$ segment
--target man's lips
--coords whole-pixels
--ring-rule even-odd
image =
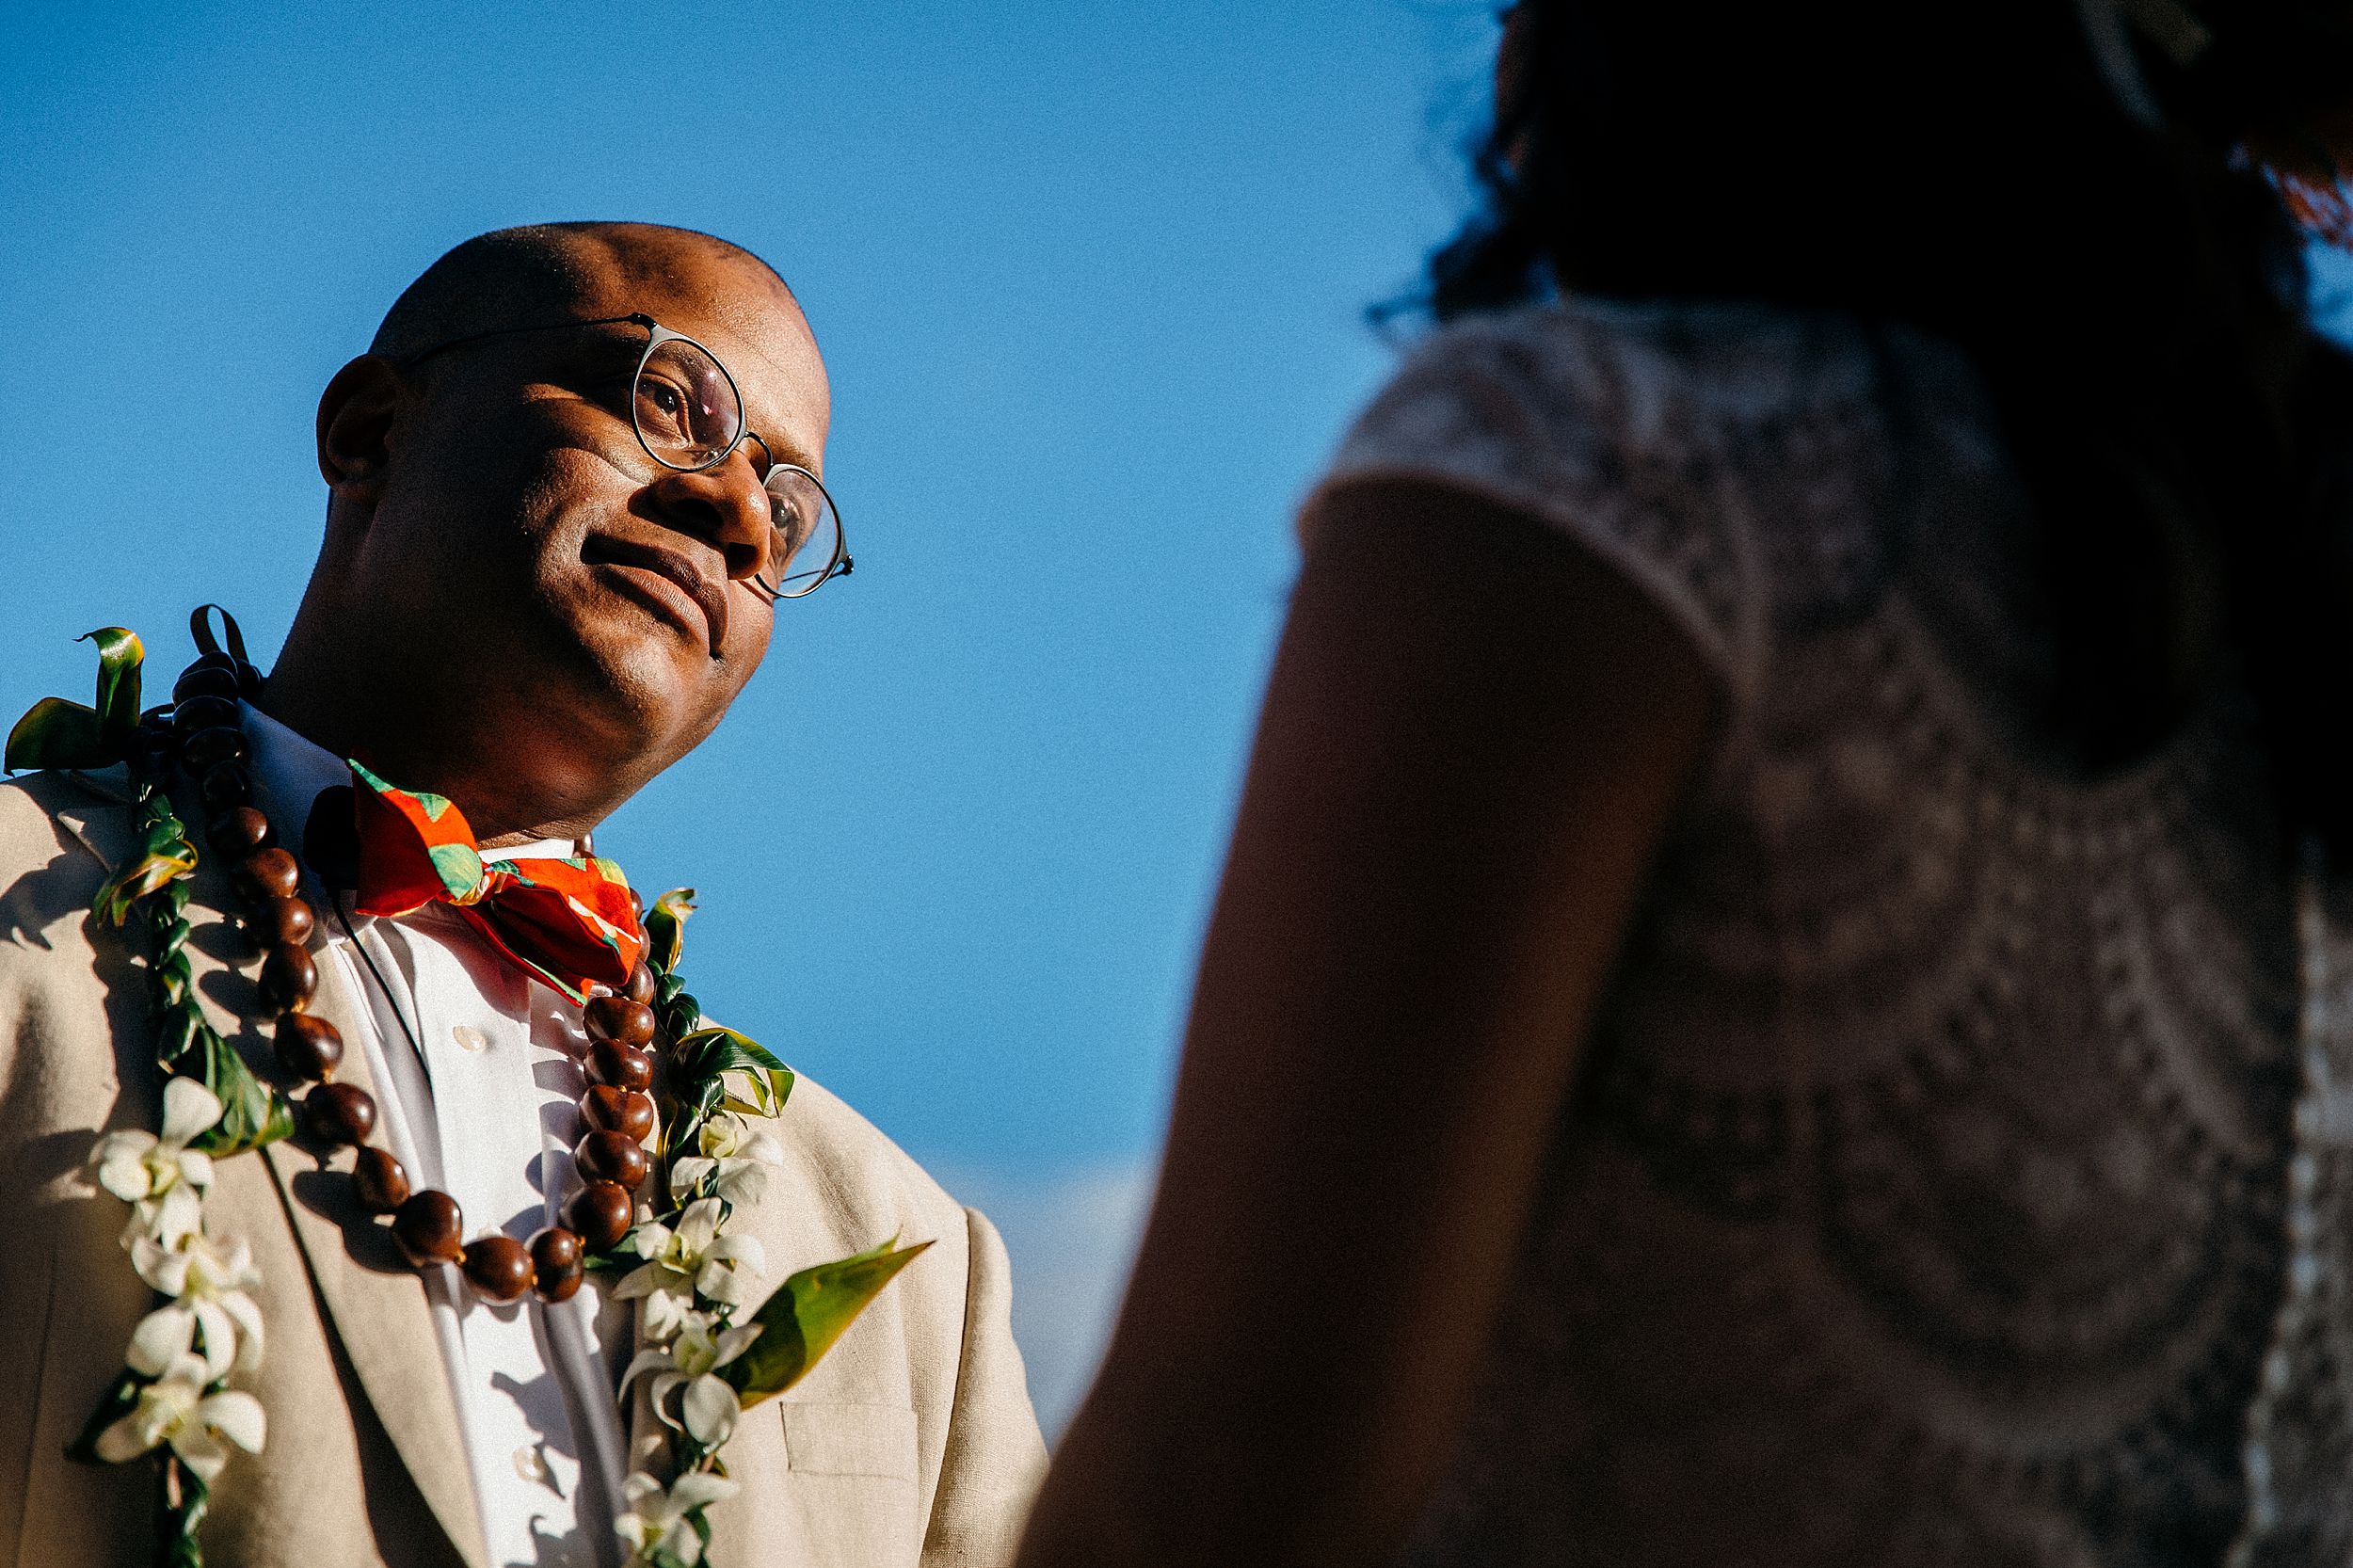
[[[725,586],[710,579],[685,553],[660,544],[600,534],[590,536],[583,545],[582,559],[590,565],[608,564],[639,568],[666,580],[691,599],[699,608],[706,623],[712,658],[719,658],[727,632],[728,609]]]

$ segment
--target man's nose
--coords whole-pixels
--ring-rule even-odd
[[[713,469],[692,472],[665,470],[648,486],[660,520],[717,549],[723,556],[729,580],[746,580],[763,568],[773,531],[772,501],[746,455],[740,450]]]

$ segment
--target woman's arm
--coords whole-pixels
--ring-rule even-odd
[[[1328,495],[1317,518],[1270,688],[1194,1000],[1161,1182],[1133,1279],[1100,1378],[1061,1448],[1026,1537],[1021,1568],[1203,1568],[1370,1561],[1398,1544],[1449,1458],[1580,1048],[1659,839],[1704,751],[1716,691],[1692,647],[1653,605],[1574,542],[1524,515],[1429,484],[1365,480]]]

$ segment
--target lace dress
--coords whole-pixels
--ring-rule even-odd
[[[1333,474],[1431,477],[1509,503],[1572,535],[1657,600],[1712,666],[1725,703],[1701,785],[1673,828],[1557,1142],[1467,1435],[1404,1563],[2099,1568],[2353,1561],[2353,1314],[2344,1267],[2353,1057],[2342,1033],[2353,951],[2278,850],[2262,759],[2242,703],[2218,696],[2144,763],[2089,783],[2041,760],[2024,717],[2047,664],[2022,561],[2030,517],[1967,365],[1925,337],[1761,307],[1574,302],[1454,325],[1422,344],[1346,440]]]

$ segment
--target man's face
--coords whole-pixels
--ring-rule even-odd
[[[769,504],[760,482],[767,455],[820,472],[830,408],[824,372],[803,318],[784,289],[758,263],[686,237],[666,234],[625,246],[584,241],[598,264],[589,294],[543,318],[551,323],[642,312],[705,345],[732,375],[757,441],[746,440],[718,468],[691,475],[662,467],[637,440],[631,419],[631,380],[648,335],[627,323],[515,334],[466,344],[403,372],[382,473],[344,603],[376,623],[371,644],[461,665],[433,684],[511,714],[519,750],[574,743],[576,756],[629,756],[664,767],[708,735],[765,654],[774,610],[751,576],[764,571]]]

